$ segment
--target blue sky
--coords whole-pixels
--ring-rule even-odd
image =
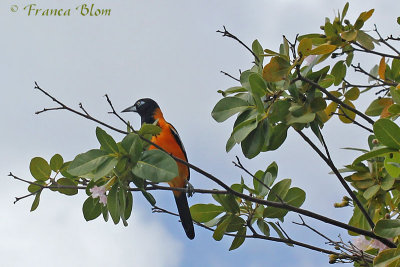
[[[292,178],[294,185],[304,188],[308,195],[303,207],[343,221],[348,221],[351,210],[335,210],[332,203],[340,201],[345,192],[320,159],[292,131],[280,151],[260,154],[255,160],[245,160],[237,147],[226,155],[225,143],[230,133],[233,120],[218,125],[210,116],[211,109],[220,98],[216,91],[236,85],[234,81],[218,73],[222,70],[235,75],[251,66],[252,57],[239,44],[216,33],[223,25],[249,45],[256,37],[265,48],[277,49],[284,33],[291,40],[298,33],[317,32],[325,17],[333,17],[335,10],[342,9],[345,1],[176,1],[94,1],[96,7],[111,9],[111,17],[82,17],[74,9],[85,2],[39,0],[32,2],[7,0],[0,3],[1,43],[0,70],[3,74],[0,105],[3,130],[0,134],[2,149],[0,153],[0,189],[0,206],[3,218],[0,223],[2,262],[7,266],[65,266],[197,266],[328,266],[327,256],[318,253],[265,241],[247,240],[242,247],[232,252],[227,251],[232,239],[226,237],[220,242],[213,241],[211,233],[196,227],[196,238],[192,241],[187,239],[177,219],[167,215],[153,214],[141,195],[134,195],[134,209],[128,227],[106,223],[100,219],[87,223],[82,216],[81,207],[86,195],[82,192],[73,198],[50,192],[44,192],[39,208],[33,213],[28,212],[33,199],[23,200],[13,205],[14,197],[26,194],[26,185],[12,180],[6,175],[11,171],[20,177],[29,178],[29,160],[37,155],[48,159],[58,152],[70,160],[77,154],[98,146],[95,136],[95,124],[65,112],[52,112],[35,116],[35,111],[54,106],[52,102],[33,88],[34,82],[75,108],[80,101],[89,113],[116,126],[124,127],[108,113],[109,109],[103,95],[107,92],[117,109],[121,110],[133,104],[136,99],[150,97],[156,100],[164,111],[165,118],[174,124],[179,132],[192,163],[214,174],[229,184],[237,182],[243,174],[230,163],[236,155],[241,156],[243,163],[252,171],[264,169],[274,160],[279,164],[278,179]],[[350,161],[358,154],[338,149],[345,146],[366,147],[366,134],[350,126],[344,126],[334,119],[324,130],[334,161],[340,166]],[[372,29],[375,22],[383,35],[398,34],[400,28],[395,22],[400,5],[397,1],[351,1],[348,16],[353,22],[361,11],[377,8],[366,28]],[[324,241],[290,221],[297,219],[295,214],[290,214],[284,226],[293,238],[322,246]],[[28,16],[22,7],[35,2],[38,8],[71,8],[71,17]],[[171,192],[160,192],[155,195],[160,206],[174,210],[174,203]],[[311,223],[334,238],[340,233],[347,239],[346,233],[335,228],[307,219]],[[191,182],[197,188],[212,188],[216,186],[192,171]],[[209,196],[194,194],[189,203],[212,202]],[[140,120],[134,113],[125,116],[138,128]],[[11,5],[18,5],[18,12],[10,12]],[[119,140],[124,136],[107,131]]]

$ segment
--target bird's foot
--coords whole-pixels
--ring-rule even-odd
[[[187,191],[187,195],[188,197],[192,197],[193,196],[195,192],[194,193],[194,189],[193,185],[191,185],[188,181],[187,183],[187,188],[186,186]]]

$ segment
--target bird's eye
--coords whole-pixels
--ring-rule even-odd
[[[142,105],[144,103],[142,102],[144,101],[138,100],[135,105],[138,107]]]

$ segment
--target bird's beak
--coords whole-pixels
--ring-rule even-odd
[[[134,105],[132,106],[127,108],[122,111],[123,112],[137,112],[136,105]]]

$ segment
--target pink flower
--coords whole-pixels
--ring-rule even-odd
[[[374,239],[368,240],[363,236],[358,236],[357,238],[353,240],[353,245],[359,249],[364,251],[369,249],[373,248],[377,249],[381,251],[386,249],[388,248],[386,245],[379,241]]]
[[[95,186],[92,188],[88,190],[92,193],[92,198],[96,198],[99,197],[99,202],[106,206],[107,202],[107,197],[105,193],[106,192],[105,185],[99,187],[97,186]]]
[[[306,57],[305,60],[306,61],[305,65],[311,65],[316,58],[316,56],[314,55],[310,55]]]

